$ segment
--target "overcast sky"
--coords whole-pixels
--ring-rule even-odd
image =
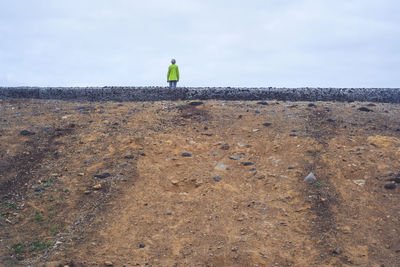
[[[0,0],[0,86],[109,86],[113,85],[136,86],[166,86],[166,72],[172,58],[176,59],[181,75],[180,86],[311,87],[400,87],[400,0],[224,0],[68,0]]]

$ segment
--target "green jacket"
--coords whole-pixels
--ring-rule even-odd
[[[167,77],[167,81],[179,81],[179,69],[177,65],[173,64],[169,66],[168,71]]]

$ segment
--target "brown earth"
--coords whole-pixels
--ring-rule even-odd
[[[187,101],[123,103],[111,102],[79,102],[2,99],[0,103],[0,266],[102,266],[109,264],[116,266],[400,266],[400,188],[386,189],[385,184],[394,187],[400,179],[400,105],[384,104],[316,102],[314,106],[304,102],[270,102],[266,105],[250,101],[205,101],[197,105]],[[309,184],[302,180],[312,171],[317,180]],[[109,177],[97,178],[93,176],[109,172]],[[371,112],[360,111],[359,107],[367,107]]]

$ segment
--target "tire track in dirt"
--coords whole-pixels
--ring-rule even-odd
[[[12,157],[3,158],[0,162],[0,170],[1,176],[6,177],[12,176],[13,178],[5,180],[0,179],[0,195],[2,196],[6,195],[10,198],[17,200],[19,196],[23,195],[26,190],[25,185],[33,177],[31,173],[36,170],[41,162],[52,154],[56,157],[55,151],[57,150],[57,143],[55,139],[62,136],[73,133],[74,123],[64,128],[57,128],[46,134],[46,133],[35,134],[31,139],[27,140],[24,144],[24,151]]]
[[[313,159],[313,163],[305,168],[307,174],[313,172],[317,178],[316,182],[305,186],[304,197],[311,201],[311,210],[312,224],[309,229],[311,238],[314,241],[316,248],[320,253],[318,257],[313,260],[318,264],[331,264],[333,259],[336,255],[336,251],[341,245],[338,237],[339,233],[336,227],[336,218],[335,211],[341,210],[341,198],[330,181],[332,175],[329,171],[327,164],[324,161],[323,155],[327,153],[329,149],[329,140],[333,138],[338,134],[335,131],[335,124],[328,121],[330,109],[326,108],[318,107],[314,107],[310,109],[304,109],[310,111],[306,115],[307,119],[305,126],[307,135],[315,139],[320,149],[311,150],[307,151]],[[346,258],[340,258],[341,262],[346,263]]]

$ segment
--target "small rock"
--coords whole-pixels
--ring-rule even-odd
[[[86,190],[85,189],[84,194],[90,194],[92,192],[90,190]]]
[[[123,158],[127,159],[134,159],[134,155],[128,155]]]
[[[221,146],[221,149],[224,150],[229,150],[229,145],[227,144],[225,144]]]
[[[242,162],[242,165],[245,166],[250,166],[255,164],[252,162]]]
[[[387,179],[386,181],[391,181],[396,183],[400,183],[400,177],[396,177],[396,178]]]
[[[202,180],[198,180],[195,185],[197,187],[201,186],[203,183],[203,181]]]
[[[240,156],[229,156],[229,158],[233,160],[238,160],[243,158]]]
[[[79,173],[76,175],[80,176],[84,176],[84,173]]]
[[[366,112],[372,112],[374,111],[366,107],[360,107],[358,110]]]
[[[94,175],[95,178],[104,179],[109,177],[112,175],[109,173],[102,173],[104,174],[100,174]]]
[[[288,136],[294,137],[298,135],[293,133]]]
[[[167,212],[167,215],[172,215],[172,212]]]
[[[244,147],[247,145],[243,144],[245,143],[239,142],[236,144],[240,147]]]
[[[100,184],[96,184],[98,185],[94,185],[92,188],[96,190],[100,190],[102,187],[102,185]]]
[[[255,110],[256,115],[257,114],[260,114],[260,111],[259,110]]]
[[[228,166],[222,163],[218,163],[215,168],[215,169],[220,170],[227,170],[228,168]]]
[[[113,266],[113,263],[110,261],[106,261],[104,262],[105,266]]]
[[[178,185],[179,181],[174,179],[170,181],[172,182],[171,183],[174,185]]]
[[[35,188],[34,191],[37,192],[45,191],[45,189],[43,188],[37,187],[39,188]]]
[[[23,130],[19,133],[24,136],[35,135],[35,132],[32,132],[27,130]]]
[[[316,107],[316,105],[312,103],[310,103],[309,102],[308,107]]]
[[[213,177],[214,181],[218,182],[222,180],[223,179],[219,176],[215,176]]]
[[[392,183],[388,184],[385,184],[384,187],[386,189],[391,190],[396,188],[396,184]]]
[[[184,152],[180,155],[183,157],[191,157],[192,155],[192,154],[188,152]]]
[[[335,122],[335,120],[331,118],[327,119],[327,122],[333,122],[331,123]]]
[[[361,186],[365,185],[365,180],[359,179],[361,180],[353,180],[353,184],[354,183],[357,185]]]
[[[293,166],[289,166],[288,169],[291,170],[296,168]]]
[[[141,243],[139,244],[139,248],[145,248],[145,244]]]
[[[256,171],[258,169],[256,168],[250,168],[249,171]]]
[[[272,125],[272,123],[267,123],[269,122],[265,123],[264,122],[263,126],[268,127]]]
[[[396,128],[395,131],[400,132],[400,128]]]
[[[335,247],[332,251],[332,253],[337,255],[341,253],[341,249],[339,247]]]
[[[198,106],[203,104],[203,102],[201,101],[193,101],[189,103],[189,105],[194,106]]]
[[[304,180],[305,182],[309,182],[310,183],[316,180],[316,179],[315,175],[311,172],[311,174],[310,172]]]
[[[259,101],[261,102],[257,102],[257,104],[262,105],[269,105],[268,102],[264,101]]]

